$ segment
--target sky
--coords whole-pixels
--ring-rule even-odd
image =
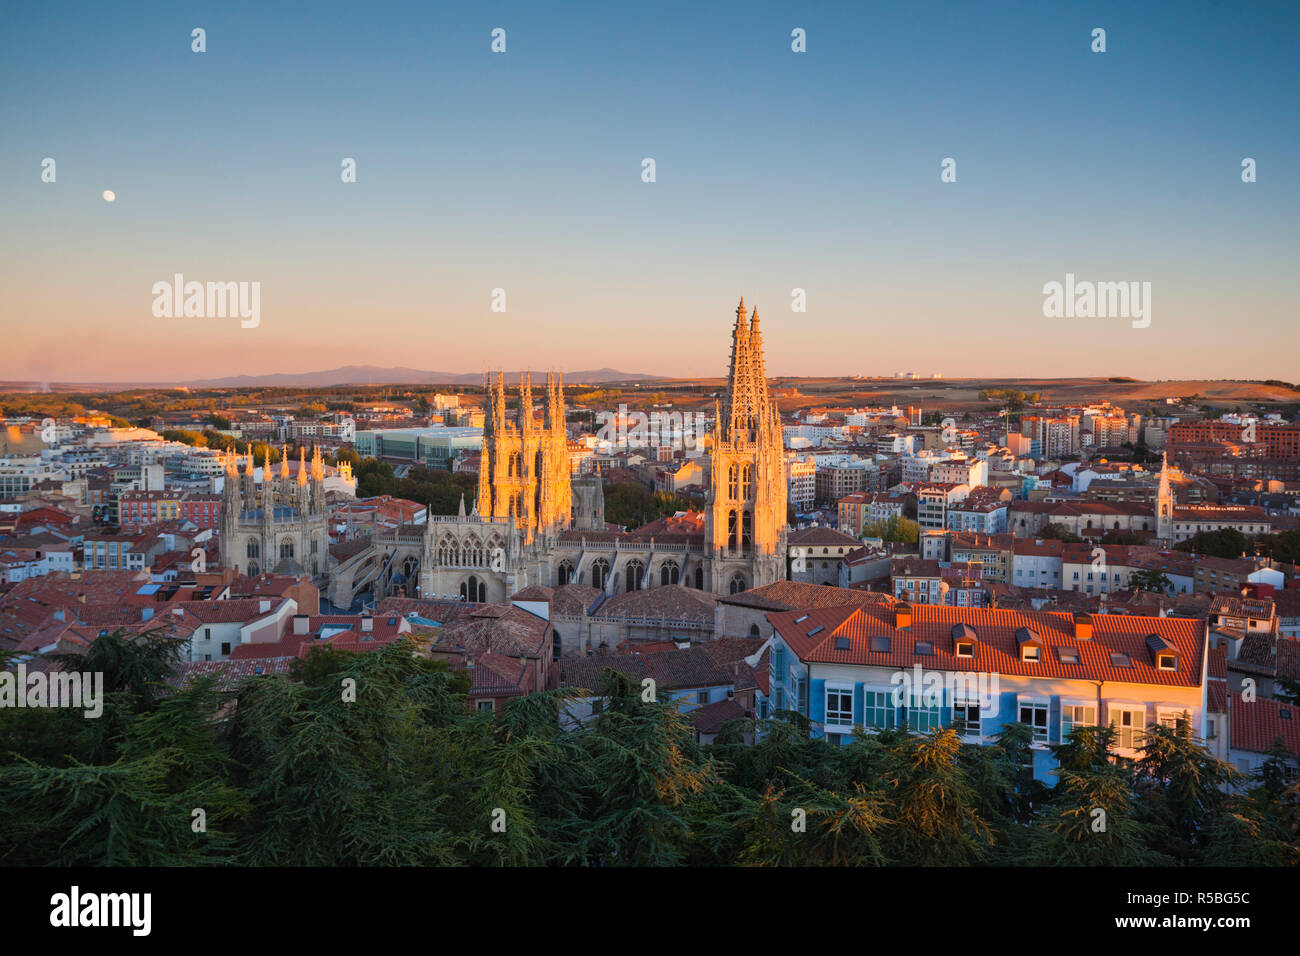
[[[683,376],[724,375],[737,298],[760,306],[769,375],[887,375],[903,369],[954,377],[1300,378],[1295,280],[1300,238],[1300,4],[1292,2],[1126,2],[662,3],[28,3],[7,12],[0,46],[0,381],[182,381],[371,364],[463,373],[491,368],[596,369]],[[237,318],[154,316],[154,285],[181,273],[188,281],[259,282],[260,321],[246,329]],[[1046,318],[1044,284],[1075,280],[1151,282],[1150,324],[1139,329],[1126,317]],[[343,159],[356,160],[356,182],[341,182]],[[943,159],[955,159],[956,182],[941,182]],[[1245,157],[1255,159],[1257,181],[1241,182]],[[193,28],[205,29],[206,52],[192,52]],[[505,29],[506,52],[491,51],[493,29]],[[791,50],[794,28],[806,31],[806,53]],[[55,159],[56,181],[42,182],[43,159]],[[1106,52],[1091,51],[1096,27],[1105,29]],[[493,289],[505,289],[505,312],[493,312]],[[655,160],[655,182],[643,182],[643,159]]]

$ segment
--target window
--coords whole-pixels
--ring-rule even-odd
[[[806,676],[798,675],[793,680],[793,684],[796,701],[796,706],[799,712],[806,714],[808,713],[808,696],[809,682]]]
[[[974,647],[972,643],[968,642],[961,642],[956,645],[955,652],[956,657],[972,658],[974,655]]]
[[[600,715],[603,711],[604,700],[601,698],[592,699],[591,706],[591,713],[594,715]]]
[[[1096,715],[1095,705],[1082,704],[1062,704],[1061,738],[1063,742],[1076,727],[1096,725]]]
[[[958,700],[954,703],[953,712],[953,728],[959,735],[968,736],[981,736],[981,730],[980,705],[977,701]]]
[[[1207,739],[1215,739],[1217,734],[1216,725],[1216,718],[1207,718],[1207,733],[1206,735]]]
[[[709,691],[697,691],[695,696],[697,705],[705,705],[709,703]]]
[[[1021,659],[1024,661],[1039,661],[1040,648],[1036,645],[1027,644],[1021,647]]]
[[[490,699],[485,700],[481,700],[477,702],[477,710],[480,712],[490,713],[494,711],[494,701]]]
[[[853,722],[852,717],[852,689],[848,687],[828,687],[826,689],[826,715],[825,722],[827,726],[851,727]]]
[[[1178,722],[1183,716],[1186,711],[1181,709],[1159,709],[1157,715],[1157,721],[1160,725],[1168,728],[1176,731]],[[1190,714],[1188,718],[1190,721]]]
[[[1111,722],[1116,731],[1116,744],[1118,748],[1133,750],[1141,747],[1145,728],[1145,709],[1139,708],[1113,708]]]
[[[926,706],[920,702],[915,705],[909,704],[905,706],[907,728],[920,733],[927,733],[932,730],[941,728],[941,709],[938,705]]]
[[[864,725],[885,730],[896,726],[896,710],[893,704],[891,691],[866,691],[864,697],[865,708],[864,713]]]
[[[222,655],[229,656],[231,649],[231,642],[222,642],[221,647],[221,651]]]
[[[1157,656],[1157,667],[1161,670],[1177,670],[1177,659],[1175,655],[1171,654],[1161,654]]]
[[[1077,647],[1063,646],[1058,646],[1057,649],[1058,658],[1062,664],[1071,664],[1076,665],[1080,663],[1079,649]]]
[[[1029,725],[1033,730],[1033,742],[1045,744],[1049,740],[1048,723],[1048,705],[1046,701],[1038,701],[1022,700],[1019,704],[1019,721]]]

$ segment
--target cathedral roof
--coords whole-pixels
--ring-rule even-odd
[[[597,618],[658,617],[681,621],[712,621],[717,598],[713,593],[677,585],[667,585],[658,587],[628,592],[611,597],[603,603],[593,616]]]

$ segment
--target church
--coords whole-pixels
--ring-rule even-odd
[[[264,572],[296,576],[306,574],[318,579],[328,571],[328,510],[325,488],[325,468],[318,449],[314,450],[310,463],[305,460],[305,452],[301,447],[296,469],[291,471],[287,455],[283,451],[277,476],[273,474],[269,452],[258,477],[251,452],[242,471],[234,451],[225,453],[219,540],[221,564],[251,577]]]
[[[601,476],[571,477],[568,458],[563,381],[558,374],[548,375],[538,402],[530,374],[522,376],[513,415],[507,410],[506,387],[500,372],[489,380],[477,500],[469,514],[430,517],[424,530],[418,572],[418,597],[502,603],[526,588],[577,585],[599,599],[657,587],[677,586],[722,596],[784,579],[787,540],[787,488],[784,473],[782,432],[778,410],[768,393],[758,313],[748,314],[742,299],[736,311],[727,387],[715,408],[710,487],[702,523],[686,524],[667,519],[627,532],[606,530]],[[389,547],[402,546],[395,537]]]

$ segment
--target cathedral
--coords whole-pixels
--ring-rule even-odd
[[[328,511],[324,486],[325,472],[319,449],[314,450],[310,463],[305,460],[305,451],[301,449],[297,468],[291,473],[287,454],[282,454],[277,476],[273,474],[268,452],[258,483],[251,450],[247,457],[246,467],[241,470],[238,457],[231,451],[224,456],[225,478],[223,486],[219,541],[222,565],[251,576],[266,572],[291,575],[307,574],[318,579],[328,571]]]
[[[709,493],[702,525],[621,532],[606,529],[601,476],[571,477],[566,433],[563,380],[548,374],[539,410],[530,375],[522,375],[514,414],[507,412],[506,386],[500,373],[489,381],[477,499],[470,513],[430,517],[424,530],[418,575],[420,597],[500,603],[529,586],[581,585],[608,596],[660,586],[679,585],[724,595],[782,580],[785,568],[787,500],[781,425],[775,403],[769,399],[757,309],[750,318],[742,300],[736,311],[727,390],[716,409]],[[397,537],[380,547],[402,548]]]

